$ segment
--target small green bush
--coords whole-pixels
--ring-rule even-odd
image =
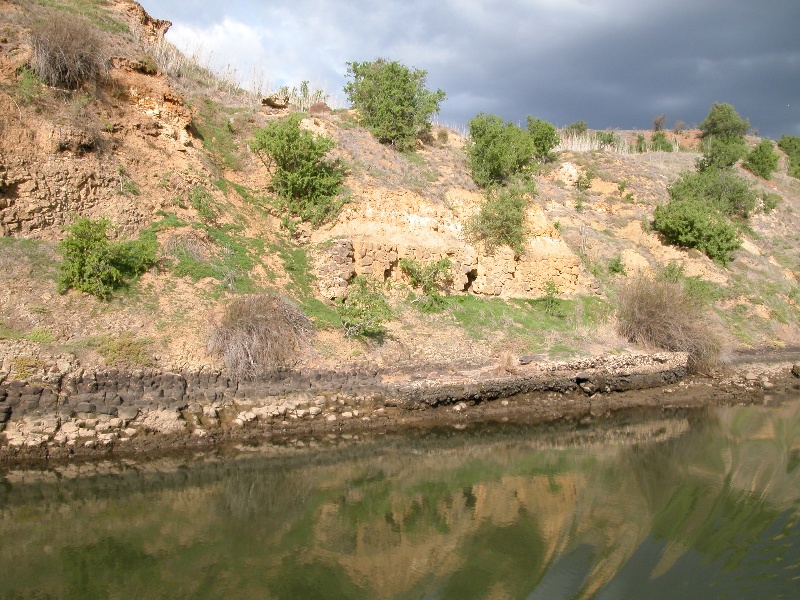
[[[62,257],[58,287],[59,293],[64,293],[72,288],[95,296],[102,299],[108,299],[113,291],[123,285],[125,281],[142,273],[156,264],[157,242],[154,235],[142,236],[138,239],[112,243],[107,236],[109,224],[105,219],[97,221],[81,217],[68,230],[65,239],[59,246],[59,251]]]
[[[619,136],[612,131],[598,131],[594,133],[596,139],[602,147],[618,145],[620,141]]]
[[[763,139],[747,154],[742,164],[742,166],[756,175],[765,179],[770,179],[772,173],[777,170],[778,160],[778,156],[775,152],[773,143],[769,140]]]
[[[761,197],[762,204],[762,208],[764,213],[769,213],[777,207],[781,199],[781,195],[774,193],[762,192]]]
[[[335,140],[326,136],[316,136],[299,126],[303,115],[295,114],[287,119],[270,125],[256,132],[255,138],[251,143],[251,148],[260,154],[265,163],[273,172],[271,186],[279,198],[281,208],[287,210],[292,216],[316,226],[335,215],[342,204],[334,199],[340,193],[345,170],[338,162],[324,159],[325,155],[335,147]]]
[[[351,280],[348,286],[346,297],[338,302],[337,311],[341,319],[345,336],[351,338],[381,338],[385,333],[384,323],[393,317],[391,308],[388,303],[377,282],[360,274]]]
[[[211,327],[208,340],[208,349],[211,354],[222,357],[226,368],[231,375],[240,379],[251,379],[291,367],[299,360],[301,352],[308,342],[312,329],[311,322],[302,311],[293,304],[279,296],[271,294],[253,294],[236,297],[229,302],[220,320]]]
[[[445,309],[445,300],[440,292],[452,282],[452,262],[446,258],[424,265],[412,259],[403,258],[399,262],[399,267],[409,278],[412,287],[420,290],[423,294],[415,299],[415,305],[424,312],[435,312]]]
[[[33,52],[31,62],[34,71],[47,85],[72,90],[78,89],[85,84],[95,83],[106,73],[106,62],[102,59],[103,53],[102,41],[95,28],[85,17],[67,13],[58,13],[58,17],[51,14],[49,18],[33,22],[31,28],[31,43]]]
[[[626,271],[625,266],[620,256],[617,256],[610,259],[607,264],[607,268],[609,273],[613,275],[618,274],[625,275]]]
[[[582,134],[587,132],[588,126],[586,122],[582,120],[578,120],[568,125],[564,128],[565,133],[572,135],[577,135]]]
[[[156,366],[151,349],[152,341],[146,338],[138,338],[129,332],[124,332],[118,335],[105,335],[92,339],[91,344],[103,358],[107,366],[148,367]]]
[[[417,137],[430,131],[432,115],[439,113],[439,105],[447,97],[441,89],[432,92],[425,87],[427,71],[407,67],[398,62],[379,58],[371,62],[348,62],[347,77],[353,79],[343,88],[349,100],[358,111],[361,121],[381,143],[390,144],[402,151],[413,150]]]
[[[677,200],[673,199],[666,205],[657,207],[654,214],[653,228],[661,233],[667,243],[685,247],[697,248],[713,260],[725,265],[732,260],[732,254],[741,244],[739,233],[734,225],[723,215],[712,209],[705,202],[691,198]]]
[[[794,136],[782,135],[778,143],[778,147],[786,153],[788,157],[788,165],[787,172],[790,177],[800,178],[800,136]]]
[[[652,135],[651,140],[651,150],[656,151],[671,152],[673,151],[673,147],[672,143],[667,140],[665,132],[661,130],[658,130]]]
[[[637,134],[636,148],[636,152],[643,153],[647,151],[647,145],[645,136],[641,133]]]
[[[702,372],[714,367],[719,359],[721,343],[709,325],[705,307],[698,297],[687,290],[681,273],[674,276],[660,277],[641,275],[627,278],[617,294],[617,330],[624,338],[633,343],[647,347],[656,347],[671,351],[688,352],[688,371],[693,372]]]
[[[468,240],[473,243],[478,242],[483,243],[486,249],[490,253],[499,246],[506,245],[512,249],[517,257],[524,253],[524,243],[527,236],[525,225],[525,212],[529,201],[528,194],[533,193],[531,189],[518,186],[494,189],[488,191],[486,200],[479,211],[467,224],[465,228],[465,233]]]

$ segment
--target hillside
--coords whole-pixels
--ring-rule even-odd
[[[709,322],[722,336],[725,350],[780,348],[800,344],[796,252],[800,219],[800,181],[787,176],[785,158],[769,181],[736,167],[755,189],[780,195],[776,208],[750,216],[742,246],[725,267],[698,252],[667,245],[649,226],[655,207],[667,203],[667,186],[696,165],[700,132],[667,133],[681,151],[630,153],[628,144],[599,145],[591,134],[562,143],[555,158],[533,176],[537,191],[527,208],[528,241],[520,257],[504,246],[492,253],[465,240],[464,227],[484,201],[466,166],[463,137],[441,125],[413,152],[403,154],[377,142],[359,123],[353,111],[310,105],[314,93],[299,94],[288,108],[273,108],[183,57],[162,38],[170,24],[150,17],[136,2],[40,2],[20,0],[3,5],[0,55],[0,380],[40,376],[52,368],[64,373],[91,366],[130,368],[149,366],[172,370],[221,369],[223,359],[208,352],[208,334],[232,299],[246,294],[271,293],[288,296],[314,323],[299,364],[334,368],[355,363],[391,371],[510,365],[519,355],[538,354],[551,359],[641,351],[615,333],[616,292],[630,276],[674,265],[709,304]],[[257,130],[303,108],[303,128],[336,140],[332,156],[347,166],[343,209],[329,223],[287,229],[270,187],[270,171],[249,144]],[[158,264],[104,300],[73,290],[58,294],[59,243],[77,217],[108,218],[117,240],[151,234],[159,241]],[[109,71],[95,83],[72,91],[45,86],[31,72],[31,30],[37,23],[77,12],[96,36]],[[337,304],[358,274],[376,279],[393,312],[382,335],[366,339],[346,338]],[[446,258],[453,264],[441,312],[419,311],[419,295],[401,266],[403,258],[424,266]],[[618,132],[618,140],[634,142],[638,132]]]

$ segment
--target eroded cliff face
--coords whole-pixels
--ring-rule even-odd
[[[123,233],[132,234],[148,224],[156,211],[170,201],[166,189],[157,187],[152,175],[168,171],[185,172],[201,166],[191,132],[192,115],[181,96],[172,89],[166,75],[149,69],[142,59],[146,54],[147,44],[160,39],[170,23],[153,19],[137,3],[117,2],[109,10],[134,33],[106,39],[108,73],[89,88],[72,92],[50,89],[31,77],[23,94],[20,73],[26,70],[32,54],[28,22],[42,15],[29,15],[13,4],[8,10],[18,24],[13,36],[3,38],[0,60],[0,111],[3,117],[0,145],[0,235],[17,235],[47,238],[58,237],[61,227],[78,216],[108,217]]]

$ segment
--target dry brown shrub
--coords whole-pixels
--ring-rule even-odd
[[[31,65],[38,76],[48,85],[72,90],[79,89],[83,84],[96,82],[106,73],[107,67],[106,62],[103,58],[102,41],[96,29],[86,18],[66,13],[49,14],[45,19],[34,21],[31,26],[31,41],[33,51]]]
[[[312,331],[311,322],[301,310],[280,296],[269,294],[255,294],[237,297],[227,305],[220,321],[211,327],[208,344],[209,351],[214,355],[221,356],[229,373],[238,379],[251,379],[290,367],[297,363]]]
[[[628,278],[618,292],[617,321],[617,332],[630,342],[639,345],[689,353],[688,368],[690,372],[704,372],[718,363],[721,347],[720,340],[709,325],[709,319],[702,302],[688,293],[682,281],[673,281],[647,274],[640,274]]]

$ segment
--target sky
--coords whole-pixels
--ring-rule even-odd
[[[761,136],[777,139],[783,134],[800,135],[800,0],[381,0],[232,0],[213,2],[194,0],[139,0],[151,16],[173,22],[166,38],[187,53],[194,53],[217,70],[233,67],[244,85],[297,86],[305,80],[329,93],[333,108],[346,106],[347,61],[371,61],[381,56],[427,72],[427,87],[447,92],[437,122],[462,127],[479,112],[496,114],[507,120],[523,124],[528,114],[561,126],[583,119],[593,129],[650,129],[654,117],[665,113],[667,128],[680,120],[691,126],[703,120],[714,102],[730,102]]]

